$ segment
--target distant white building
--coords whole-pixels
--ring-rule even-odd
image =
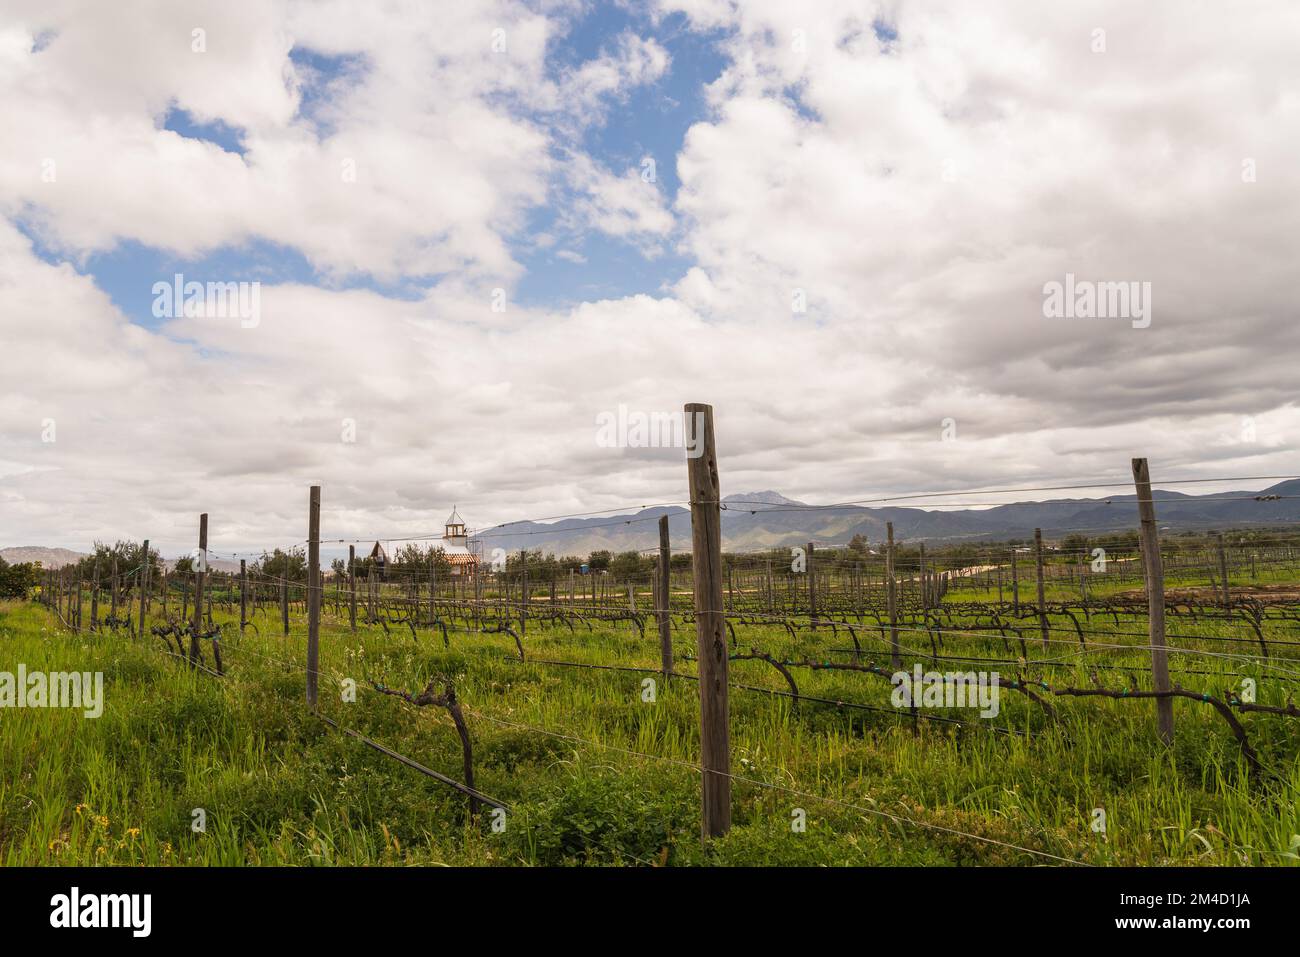
[[[444,535],[441,542],[441,547],[450,566],[450,572],[453,577],[471,573],[480,563],[479,557],[470,550],[464,521],[453,506],[453,511],[446,521]]]

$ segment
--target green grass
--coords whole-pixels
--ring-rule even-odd
[[[437,637],[362,627],[356,636],[327,613],[322,632],[321,712],[444,774],[461,778],[460,744],[447,712],[417,708],[369,689],[367,678],[417,692],[434,676],[453,680],[473,737],[477,787],[511,805],[501,832],[486,812],[469,821],[463,796],[329,728],[303,702],[305,639],[301,621],[283,638],[271,612],[255,619],[265,634],[230,635],[224,644],[227,678],[210,678],[163,654],[159,638],[67,632],[39,605],[0,605],[0,669],[104,671],[106,702],[102,718],[53,709],[0,711],[0,864],[725,865],[1049,864],[1007,844],[1092,864],[1295,864],[1300,831],[1300,720],[1258,713],[1241,717],[1272,778],[1251,781],[1227,727],[1208,705],[1176,700],[1177,742],[1172,750],[1155,742],[1153,702],[1055,698],[1056,721],[1018,693],[1005,692],[999,717],[986,722],[960,711],[965,728],[909,719],[890,708],[888,682],[862,673],[796,670],[802,694],[868,704],[882,711],[859,711],[740,690],[732,690],[733,828],[728,837],[702,845],[699,828],[698,699],[694,681],[658,682],[656,702],[642,701],[642,674],[518,663],[510,636],[452,632],[450,649]],[[654,668],[658,649],[627,626],[544,630],[531,623],[524,641],[529,657]],[[738,629],[739,644],[783,657],[845,660],[846,635],[748,626]],[[1175,659],[1170,663],[1215,673],[1174,679],[1215,694],[1254,675],[1262,702],[1283,704],[1289,689],[1268,666],[1224,659]],[[732,662],[732,681],[779,690],[786,684],[765,661]],[[951,638],[944,653],[1007,656],[999,637]],[[1087,685],[1086,657],[1074,656],[1070,670],[1030,669],[1048,683]],[[1142,666],[1142,654],[1106,654],[1106,663]],[[679,653],[693,648],[692,630],[674,632]],[[1095,807],[1108,815],[1104,836],[1090,827]],[[206,811],[207,832],[190,829],[195,808]],[[342,700],[343,679],[357,681],[356,702]],[[796,808],[806,811],[807,830],[791,830]],[[1027,736],[992,733],[988,725],[1035,733]],[[903,643],[928,648],[926,636],[913,633]],[[1234,626],[1206,621],[1196,635]],[[1067,656],[1078,648],[1056,645],[1048,656]],[[1102,678],[1112,688],[1126,683],[1117,672]]]

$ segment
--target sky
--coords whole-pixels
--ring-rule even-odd
[[[1212,3],[749,0],[358,2],[125,0],[119,3],[0,0],[0,544],[87,548],[94,540],[146,539],[178,553],[193,546],[199,512],[208,512],[214,552],[252,553],[305,540],[308,486],[321,484],[325,539],[387,539],[437,533],[454,504],[471,526],[686,500],[683,450],[601,439],[601,416],[675,414],[689,401],[713,404],[723,494],[769,489],[816,504],[926,491],[1128,482],[1132,456],[1147,456],[1155,481],[1300,474],[1295,370],[1300,344],[1295,274],[1300,234],[1300,5],[1262,0],[1223,11]],[[1048,288],[1079,282],[1133,293],[1121,316],[1049,315]],[[225,315],[194,314],[159,297],[181,283],[239,283],[243,306]]]

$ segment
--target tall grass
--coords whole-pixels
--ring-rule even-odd
[[[0,669],[103,671],[106,709],[98,720],[56,709],[0,711],[0,862],[6,864],[201,865],[804,864],[1053,864],[1019,847],[1090,864],[1277,864],[1297,862],[1300,721],[1255,713],[1242,718],[1273,778],[1252,780],[1225,725],[1207,705],[1176,701],[1178,736],[1173,750],[1156,743],[1152,702],[1056,698],[1056,721],[1023,695],[1003,693],[999,717],[984,721],[969,711],[936,712],[966,722],[960,727],[911,718],[891,708],[886,680],[837,671],[796,671],[801,694],[873,706],[869,712],[735,688],[731,694],[735,826],[727,837],[703,846],[699,832],[698,699],[694,681],[657,678],[653,702],[644,700],[646,674],[556,667],[518,659],[510,636],[451,632],[450,647],[426,631],[418,637],[326,619],[322,629],[321,712],[445,774],[460,778],[460,743],[447,713],[375,693],[367,679],[418,692],[433,678],[452,680],[472,731],[477,788],[510,805],[501,831],[486,812],[470,820],[464,797],[337,732],[310,714],[303,697],[304,628],[297,622],[290,636],[245,634],[226,618],[226,678],[214,679],[164,654],[157,638],[66,632],[40,606],[0,605]],[[524,642],[530,658],[655,668],[658,646],[623,625],[576,633],[531,626]],[[748,625],[738,638],[779,657],[846,660],[843,636]],[[1180,681],[1215,693],[1255,676],[1261,701],[1283,703],[1291,687],[1270,667],[1231,659],[1197,658],[1195,668],[1213,673]],[[1026,667],[1029,674],[1053,684],[1087,684],[1089,662],[1145,667],[1140,651],[1071,658],[1069,670]],[[732,681],[783,692],[785,681],[763,661],[736,661]],[[946,653],[1006,656],[1000,637],[950,637]],[[681,650],[693,649],[694,635],[683,629],[673,636]],[[1105,833],[1093,829],[1096,808],[1105,810]],[[1232,623],[1201,622],[1206,637]],[[357,682],[356,701],[345,700],[348,680]],[[1119,671],[1101,680],[1122,687]],[[201,808],[207,830],[192,827]]]

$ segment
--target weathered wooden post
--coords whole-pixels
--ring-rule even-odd
[[[240,559],[240,631],[243,632],[247,623],[247,597],[248,585],[246,559]]]
[[[1013,544],[1011,554],[1012,594],[1013,614],[1018,616],[1020,609],[1018,579],[1018,547]]]
[[[895,575],[895,551],[894,530],[892,522],[887,522],[886,569],[886,585],[887,611],[890,622],[891,666],[897,669],[901,667],[901,657],[898,636],[897,613],[897,595]]]
[[[521,579],[520,594],[520,611],[519,615],[520,637],[526,636],[528,593],[527,554],[526,549],[521,549],[520,556]]]
[[[728,657],[722,583],[720,491],[712,406],[692,402],[684,407],[688,479],[692,526],[692,555],[701,717],[702,833],[705,840],[728,833],[731,821],[731,780],[730,773]]]
[[[357,599],[355,565],[355,545],[349,545],[348,573],[349,581],[349,614],[350,628],[352,632],[356,632]]]
[[[114,557],[111,566],[110,591],[110,615],[116,622],[118,615],[118,565],[116,557]]]
[[[189,658],[192,665],[197,665],[201,656],[199,635],[202,633],[204,581],[207,559],[208,515],[204,512],[200,517],[199,542],[197,551],[191,563],[195,582],[195,597],[191,627],[191,637]]]
[[[149,557],[149,539],[144,539],[142,549],[142,564],[139,571],[140,595],[138,617],[138,633],[142,638],[145,634],[145,623],[147,608],[148,591],[151,584],[151,563]]]
[[[930,605],[927,585],[928,583],[925,558],[925,547],[924,543],[919,543],[919,559],[918,584],[920,591],[921,605],[922,609],[928,609]]]
[[[1155,692],[1167,692],[1172,690],[1168,670],[1167,652],[1165,646],[1165,606],[1162,562],[1147,460],[1143,458],[1133,458],[1132,463],[1140,520],[1140,538],[1147,589],[1151,664]],[[1172,745],[1174,740],[1174,726],[1172,697],[1156,698],[1158,733],[1165,744]]]
[[[315,708],[317,703],[318,687],[320,606],[321,601],[319,560],[320,554],[320,515],[321,493],[320,486],[311,486],[309,493],[308,565],[307,574],[307,608],[308,622],[306,696],[309,707]]]
[[[97,558],[94,565],[92,582],[91,605],[91,621],[90,630],[97,633],[99,620],[98,615],[98,608],[100,585],[100,568],[99,561]]]
[[[287,579],[281,577],[280,586],[280,606],[282,622],[282,629],[284,637],[289,635],[289,615],[288,584]],[[282,573],[282,575],[288,575],[287,566]]]
[[[810,625],[811,630],[815,631],[817,627],[817,608],[815,583],[814,578],[814,554],[815,548],[813,542],[807,542],[806,546],[805,559],[805,572],[807,578]]]
[[[1222,533],[1217,534],[1217,553],[1218,563],[1222,585],[1222,599],[1224,608],[1228,609],[1231,605],[1231,599],[1228,576],[1228,570],[1224,538]]]
[[[669,584],[670,560],[669,520],[667,514],[659,518],[659,547],[657,571],[658,597],[656,610],[661,652],[661,662],[666,683],[673,672],[673,658],[670,611],[670,588]]]
[[[1038,613],[1042,643],[1044,649],[1048,648],[1049,640],[1049,629],[1045,603],[1044,563],[1042,548],[1042,536],[1040,528],[1035,528],[1034,532]]]

